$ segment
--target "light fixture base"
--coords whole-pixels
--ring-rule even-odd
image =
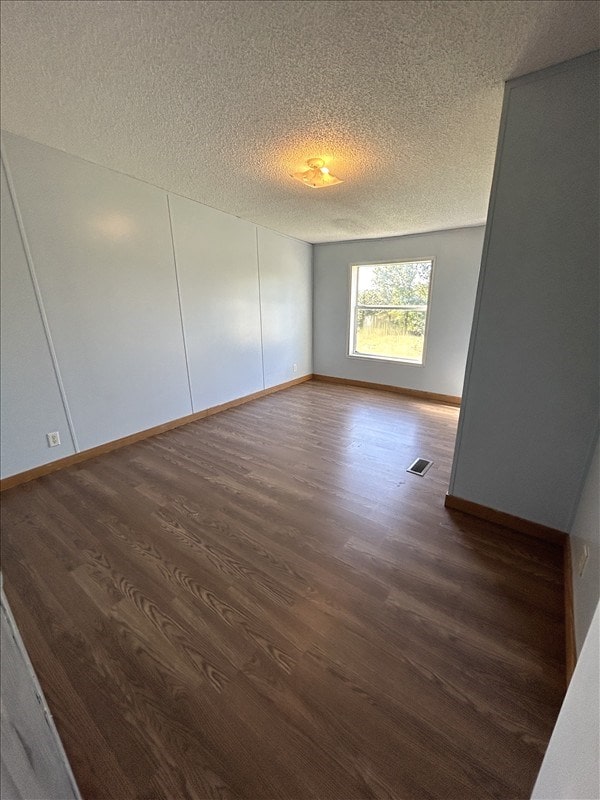
[[[306,162],[309,169],[304,171],[291,174],[291,177],[312,188],[321,188],[338,184],[343,181],[330,173],[329,168],[325,166],[324,158],[311,158]]]

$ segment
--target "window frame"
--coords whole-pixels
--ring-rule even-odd
[[[348,320],[346,342],[346,357],[353,359],[365,359],[369,361],[376,361],[415,367],[423,367],[426,361],[428,346],[428,336],[432,305],[435,267],[435,256],[424,256],[411,258],[389,259],[382,261],[367,262],[365,261],[350,263],[348,273],[348,279],[349,301],[347,305],[347,314]],[[358,272],[360,267],[369,267],[389,265],[398,265],[410,263],[431,262],[429,281],[428,302],[426,308],[422,360],[418,360],[373,354],[354,353],[355,337],[355,326],[356,310],[359,305],[356,301],[358,285]],[[393,309],[403,307],[389,306]]]

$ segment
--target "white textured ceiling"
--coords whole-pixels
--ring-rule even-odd
[[[598,2],[486,1],[482,2],[269,1],[163,2],[47,0],[40,2],[2,0],[2,122],[4,129],[134,176],[225,211],[310,242],[383,236],[476,224],[484,221],[491,180],[504,80],[588,52],[598,46]],[[345,183],[317,191],[288,177],[313,156],[321,156]]]

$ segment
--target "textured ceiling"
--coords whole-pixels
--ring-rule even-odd
[[[469,2],[279,1],[156,2],[2,0],[2,122],[5,129],[125,173],[276,230],[312,242],[383,236],[476,224],[484,221],[491,180],[504,80],[588,52],[598,46],[598,4],[594,2]],[[344,184],[314,191],[289,178],[310,157],[321,155]]]

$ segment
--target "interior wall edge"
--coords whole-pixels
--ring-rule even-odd
[[[485,227],[487,221],[483,220],[469,225],[461,225],[443,228],[431,228],[426,230],[403,233],[392,234],[388,236],[365,237],[354,239],[332,240],[309,242],[312,246],[321,248],[328,246],[334,247],[341,244],[366,244],[388,240],[392,241],[399,238],[406,239],[414,237],[426,236],[439,233],[448,233]]]
[[[597,163],[597,51],[585,56],[507,82],[469,350],[449,491],[450,495],[568,532],[573,522],[598,426],[597,405],[597,304]],[[575,286],[582,301],[574,324],[554,325],[565,307],[576,309]],[[563,290],[560,255],[576,263],[571,284]],[[520,340],[529,342],[523,359],[514,359]],[[487,467],[493,453],[497,469]],[[581,348],[580,341],[589,341],[588,347]]]
[[[478,324],[485,281],[487,263],[492,231],[499,176],[501,165],[501,156],[507,124],[508,110],[510,96],[509,85],[505,83],[504,93],[492,180],[485,227],[480,267],[467,354],[463,384],[462,396],[464,400],[459,417],[450,477],[448,494],[452,495],[454,491],[457,467],[460,455],[465,413],[476,345]]]
[[[600,517],[599,513],[600,503],[600,445],[597,441],[593,450],[592,457],[586,471],[586,475],[574,518],[569,530],[569,538],[571,554],[570,575],[572,586],[572,600],[574,620],[576,650],[580,652],[588,632],[595,608],[600,598]]]
[[[461,396],[449,395],[404,387],[399,386],[366,381],[350,379],[343,377],[314,373],[313,379],[319,381],[351,386],[374,389],[382,391],[386,391],[428,401],[460,406],[461,402]]]
[[[563,559],[565,620],[566,673],[566,684],[568,688],[577,662],[577,653],[575,623],[574,594],[571,538],[567,536],[564,543]]]
[[[598,723],[600,662],[599,661],[600,605],[597,604],[575,669],[544,756],[531,796],[532,800],[570,800],[574,798],[590,800],[600,797],[600,774],[598,768],[598,753],[600,749],[600,730]]]
[[[445,498],[444,504],[447,509],[462,512],[483,520],[501,525],[511,530],[521,534],[544,540],[562,547],[563,555],[564,609],[565,639],[565,668],[566,686],[568,687],[577,663],[577,651],[575,633],[575,618],[571,540],[568,533],[561,531],[484,506],[460,498],[448,493]]]
[[[447,493],[444,502],[446,508],[466,513],[484,520],[498,524],[509,529],[563,546],[569,535],[566,531],[550,527],[536,521],[519,517],[498,509],[493,508]]]

